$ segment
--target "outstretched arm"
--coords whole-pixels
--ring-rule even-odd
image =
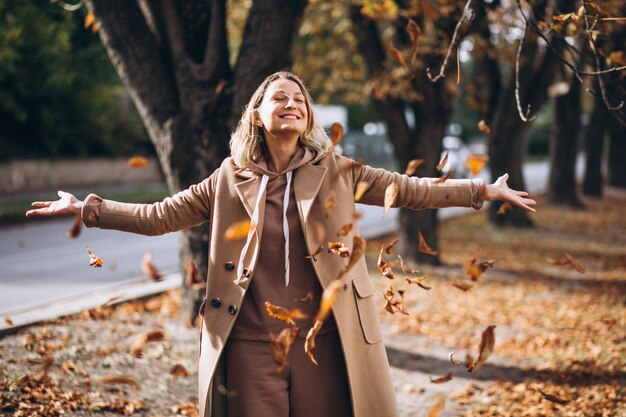
[[[500,177],[492,184],[485,186],[483,197],[485,201],[500,201],[507,202],[512,205],[520,207],[529,212],[535,212],[535,210],[532,206],[536,205],[535,200],[525,197],[529,196],[527,192],[514,190],[508,187],[507,181],[509,177],[508,173]]]
[[[26,211],[26,217],[37,216],[52,216],[75,215],[80,214],[83,206],[83,201],[78,200],[73,194],[62,191],[58,191],[59,200],[55,201],[37,201],[32,203],[31,205],[39,208]]]

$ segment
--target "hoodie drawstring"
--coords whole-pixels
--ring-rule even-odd
[[[283,204],[283,230],[285,241],[285,247],[284,251],[285,259],[285,282],[286,288],[289,284],[290,273],[289,250],[289,227],[287,217],[287,210],[289,202],[290,190],[290,186],[292,175],[292,171],[286,172],[287,182],[284,195]]]

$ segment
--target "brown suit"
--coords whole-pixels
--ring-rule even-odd
[[[237,265],[245,240],[227,241],[223,239],[226,229],[235,222],[251,217],[260,185],[260,176],[251,170],[237,168],[229,157],[216,172],[204,181],[159,203],[143,205],[121,203],[103,200],[100,211],[99,227],[153,235],[179,230],[207,221],[211,222],[208,277],[198,374],[200,415],[207,417],[221,415],[220,395],[210,394],[219,386],[221,354],[231,331],[250,281],[235,285],[236,271],[231,265]],[[316,163],[309,163],[299,168],[294,175],[293,184],[299,215],[309,254],[326,242],[315,241],[315,224],[319,222],[333,235],[341,226],[354,221],[354,193],[357,182],[365,181],[372,185],[359,201],[364,204],[383,205],[385,190],[392,181],[398,183],[399,193],[394,206],[416,209],[456,206],[477,207],[482,205],[480,181],[450,180],[437,185],[433,179],[411,177],[365,166],[346,169],[353,163],[347,157],[328,155]],[[333,311],[343,350],[350,387],[353,412],[356,417],[392,417],[398,414],[386,353],[382,341],[372,289],[364,258],[360,260],[343,279],[343,289],[334,302]],[[336,256],[324,256],[312,264],[322,287],[326,287],[345,265],[347,259]],[[260,236],[263,230],[263,201],[261,201],[260,221],[244,263],[251,280],[258,255]],[[323,203],[333,190],[336,194],[337,206],[327,219],[323,212]],[[350,247],[354,236],[360,234],[357,226],[348,235],[337,238]]]

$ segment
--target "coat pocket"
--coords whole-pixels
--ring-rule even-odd
[[[374,292],[369,277],[362,277],[353,280],[353,285],[358,314],[361,327],[366,343],[373,344],[381,340],[381,333],[373,295]]]

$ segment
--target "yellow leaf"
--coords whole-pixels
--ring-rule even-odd
[[[427,417],[438,417],[445,405],[445,395],[442,393],[437,394],[437,395],[433,404],[427,413]]]
[[[251,227],[251,223],[250,219],[245,219],[240,221],[239,221],[232,224],[228,227],[224,234],[224,238],[227,240],[234,240],[241,239],[247,237]]]
[[[488,260],[478,263],[477,257],[473,257],[465,262],[464,267],[465,271],[470,277],[473,281],[477,281],[480,277],[488,268],[492,268],[494,266],[495,260]]]
[[[477,175],[484,168],[485,164],[488,160],[488,157],[484,155],[471,155],[467,157],[466,164],[472,175]]]
[[[313,326],[309,331],[306,336],[304,348],[307,355],[314,364],[318,366],[318,362],[315,359],[312,352],[315,347],[315,339],[321,328],[323,324],[323,321],[316,321]]]
[[[86,29],[90,27],[91,25],[95,23],[95,17],[91,11],[89,11],[85,17],[84,24],[84,28]]]
[[[355,201],[359,201],[363,195],[369,188],[370,187],[370,183],[365,181],[359,181],[356,186],[356,188],[354,196]]]

